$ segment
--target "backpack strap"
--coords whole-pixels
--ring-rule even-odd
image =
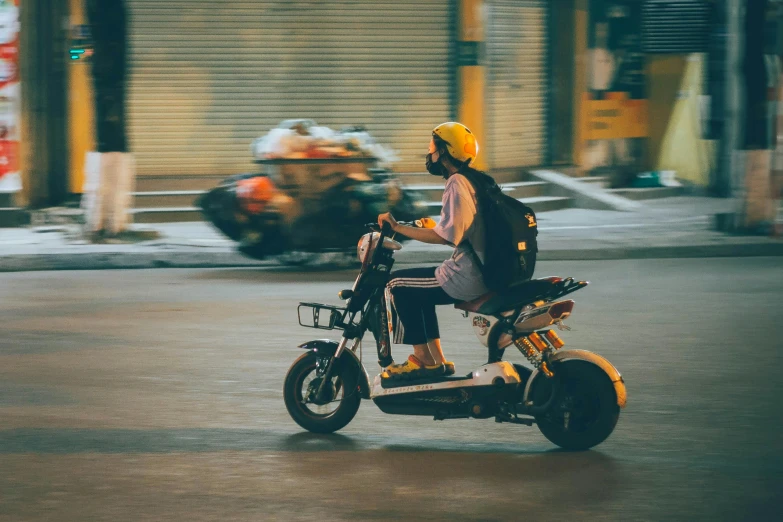
[[[486,185],[488,183],[474,175],[481,174],[477,171],[469,171],[457,173],[464,176],[472,185],[476,194],[477,206],[477,212],[482,212],[488,193],[491,188]],[[470,242],[466,239],[464,242],[467,248],[467,251],[473,260],[477,265],[483,276],[484,273],[484,265]],[[491,177],[485,175],[485,177],[492,181],[495,187],[497,187]],[[486,230],[487,223],[483,222]]]
[[[457,172],[464,176],[472,185],[476,194],[480,205],[484,199],[495,192],[500,192],[501,190],[493,178],[479,171],[472,169]]]
[[[466,251],[477,265],[483,276],[484,270],[484,265],[476,252],[469,241],[465,239],[464,243],[466,247]]]

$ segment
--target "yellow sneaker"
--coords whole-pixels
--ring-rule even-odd
[[[410,355],[408,359],[402,364],[394,364],[390,366],[381,374],[381,378],[386,379],[400,379],[407,380],[440,375],[444,374],[445,368],[443,364],[428,366],[424,365],[416,356]]]

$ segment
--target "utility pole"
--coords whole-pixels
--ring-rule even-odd
[[[85,189],[86,231],[98,242],[106,235],[113,236],[125,231],[129,222],[129,210],[135,175],[135,167],[132,155],[128,153],[126,118],[127,34],[127,12],[124,0],[87,0],[87,12],[93,44],[93,52],[91,65],[95,100],[96,144],[97,151],[87,153],[85,173],[89,190]]]
[[[768,24],[767,16],[770,5],[769,0],[746,0],[743,28],[743,38],[744,48],[742,54],[743,95],[744,109],[742,121],[744,129],[741,147],[745,152],[745,173],[743,187],[743,196],[740,200],[738,218],[735,224],[738,230],[748,233],[765,233],[775,216],[771,211],[772,196],[771,179],[771,151],[772,147],[771,132],[770,106],[772,99],[770,86],[777,82],[775,77],[771,83],[765,56],[767,40],[773,35],[767,34]]]
[[[126,106],[125,97],[126,85],[127,51],[126,39],[127,35],[126,10],[124,0],[87,0],[87,10],[94,47],[94,53],[92,57],[92,73],[95,91],[97,152],[104,153],[128,151],[126,127]]]
[[[67,167],[68,161],[67,138],[67,68],[66,60],[67,34],[62,25],[68,14],[68,2],[60,1],[28,0],[20,4],[20,75],[22,131],[21,140],[23,147],[23,183],[26,203],[33,208],[42,208],[61,204],[67,199]]]
[[[710,175],[710,192],[715,196],[727,198],[732,195],[731,171],[732,141],[730,136],[732,121],[726,116],[732,112],[729,107],[732,93],[732,75],[730,69],[730,58],[732,47],[729,19],[730,0],[710,0],[710,28],[708,62],[708,93],[710,97],[710,113],[706,131],[706,138],[717,141],[716,160]]]

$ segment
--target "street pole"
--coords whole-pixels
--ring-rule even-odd
[[[100,241],[104,235],[114,236],[125,231],[130,220],[129,211],[135,175],[135,167],[132,155],[128,153],[128,145],[126,123],[127,30],[127,12],[124,0],[87,0],[87,11],[94,49],[91,63],[95,97],[96,151],[87,154],[85,171],[89,190],[85,190],[86,230],[96,240]]]
[[[67,73],[66,65],[67,33],[63,27],[63,20],[67,19],[69,3],[38,0],[26,0],[20,7],[20,72],[22,133],[23,181],[26,202],[34,209],[62,204],[66,200],[68,191],[67,180],[68,151],[67,146]]]
[[[745,159],[744,178],[742,185],[743,196],[739,201],[738,221],[734,223],[740,231],[750,233],[760,232],[770,218],[769,212],[771,193],[771,145],[769,110],[769,87],[767,66],[765,62],[766,15],[769,6],[768,0],[747,0],[745,7],[745,13],[743,26],[743,39],[744,47],[742,55],[743,91],[744,110],[742,119],[744,130],[742,144]]]
[[[744,178],[742,155],[738,153],[741,127],[740,123],[743,110],[741,99],[741,86],[740,82],[741,62],[741,53],[744,46],[742,37],[743,33],[741,21],[744,14],[744,8],[745,0],[725,0],[727,30],[726,35],[725,93],[725,101],[723,141],[719,158],[723,172],[719,182],[718,194],[727,197],[736,197],[742,194],[741,188]],[[732,219],[726,221],[726,228],[731,229],[735,228],[736,215],[732,214]]]
[[[95,91],[97,151],[102,153],[117,152],[127,152],[125,87],[127,59],[126,34],[127,30],[125,0],[87,0],[87,9],[94,46],[94,53],[92,59],[92,72]]]
[[[731,112],[729,105],[732,98],[731,82],[732,78],[729,58],[731,45],[733,42],[729,24],[729,12],[731,0],[713,0],[710,4],[710,34],[708,60],[708,76],[709,82],[708,93],[710,97],[710,114],[707,129],[707,138],[716,141],[716,160],[710,174],[710,192],[715,196],[729,198],[732,192],[731,179],[731,155],[730,136],[732,120],[727,117],[727,113]]]

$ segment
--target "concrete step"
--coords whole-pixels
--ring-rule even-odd
[[[33,226],[70,226],[74,225],[79,226],[83,225],[85,221],[84,211],[79,207],[50,207],[42,209],[30,211],[30,221]]]
[[[135,191],[140,192],[208,190],[216,186],[230,175],[162,175],[160,176],[138,176],[135,181]],[[438,178],[422,170],[422,172],[392,173],[404,184],[430,184],[437,183]],[[528,180],[528,175],[523,169],[509,169],[507,170],[494,171],[490,173],[498,183],[506,183]],[[254,168],[250,167],[247,172],[252,172]]]
[[[8,228],[19,227],[29,225],[31,221],[29,212],[24,209],[15,207],[8,207],[4,208],[0,208],[0,228]]]
[[[203,216],[199,208],[185,207],[136,208],[131,210],[133,217],[133,222],[143,224],[179,222],[188,222],[203,221]],[[539,197],[517,198],[528,205],[537,213],[552,211],[572,207],[572,199],[563,197],[557,197],[539,196]],[[427,201],[428,215],[439,215],[442,207],[441,201]]]
[[[140,176],[136,178],[135,188],[136,192],[186,191],[199,190],[205,191],[217,186],[220,182],[230,176],[226,175],[200,175],[196,176],[178,175],[171,175],[169,176]]]
[[[576,178],[585,183],[588,183],[596,185],[602,188],[608,188],[610,183],[610,179],[606,176],[588,176],[586,177]]]
[[[541,197],[517,198],[524,203],[529,206],[537,213],[559,210],[573,207],[573,201],[571,198],[563,197],[539,196]],[[440,201],[430,201],[425,203],[429,209],[429,215],[437,215],[441,213],[442,205]]]
[[[199,196],[206,193],[206,190],[177,190],[175,191],[162,191],[136,192],[132,193],[134,200],[133,207],[137,209],[158,208],[165,208],[174,207],[178,208],[187,207],[194,207],[196,201]]]
[[[532,208],[537,214],[545,212],[560,210],[573,207],[573,200],[567,197],[563,197],[541,196],[543,197],[522,198],[519,200]]]
[[[136,191],[132,194],[134,199],[132,212],[136,223],[154,223],[200,221],[204,219],[195,204],[199,196],[217,185],[228,176],[203,176],[172,175],[168,176],[142,176],[136,179]],[[537,181],[523,181],[528,176],[524,171],[511,169],[492,174],[508,194],[518,198],[541,198],[547,193],[546,183]],[[438,178],[424,172],[394,174],[406,188],[420,192],[426,201],[438,202],[436,214],[440,212],[440,202],[445,182],[437,182]]]
[[[609,189],[609,192],[628,199],[635,200],[642,200],[655,199],[679,196],[685,193],[685,187],[652,187],[650,188],[627,188]]]
[[[193,207],[172,207],[168,208],[165,207],[161,208],[155,208],[133,209],[130,211],[133,216],[133,222],[143,224],[182,222],[196,222],[204,220],[200,209]]]
[[[548,195],[549,184],[542,181],[520,181],[518,182],[502,183],[500,188],[509,195],[518,199],[525,198],[529,198],[542,197]]]
[[[410,185],[433,184],[444,183],[442,179],[425,172],[416,172],[412,173],[394,173],[393,175],[397,178],[405,185]],[[509,169],[489,172],[496,182],[500,184],[524,181],[529,180],[529,175],[524,169]]]
[[[16,201],[16,193],[10,192],[0,192],[0,208],[17,208]]]
[[[546,192],[548,183],[544,182],[519,182],[505,183],[500,185],[503,192],[513,197],[519,198],[528,197],[537,197],[544,196]],[[427,201],[441,201],[443,194],[444,184],[417,184],[405,185],[405,189],[411,191],[418,193]]]
[[[141,176],[136,179],[136,185],[134,194],[147,200],[155,196],[167,197],[169,196],[202,193],[216,186],[229,176],[198,176],[172,175],[170,176]],[[441,181],[436,177],[425,172],[423,173],[397,173],[393,174],[404,186],[427,186],[427,188],[440,186],[442,188],[445,182]],[[527,179],[527,174],[521,171],[501,172],[494,176],[498,183],[514,185]],[[523,193],[519,197],[527,195]]]

